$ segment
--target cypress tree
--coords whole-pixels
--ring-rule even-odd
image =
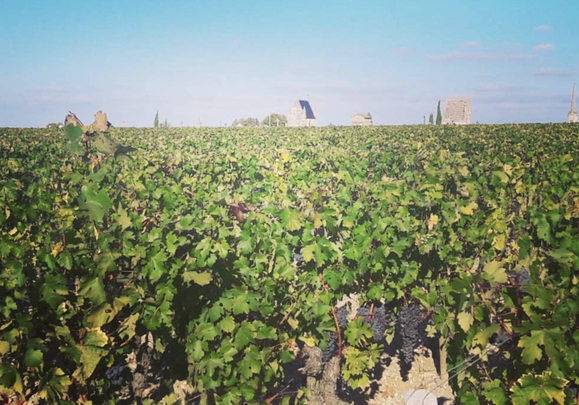
[[[430,113],[429,119],[429,123],[432,124],[434,124],[434,120],[433,113]]]
[[[442,116],[440,108],[440,102],[439,100],[437,110],[436,125],[441,125],[442,123]]]
[[[159,124],[158,111],[157,111],[154,121],[154,128],[158,128],[159,126]]]

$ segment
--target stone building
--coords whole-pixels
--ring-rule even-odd
[[[464,125],[471,124],[471,109],[470,98],[464,98],[462,99],[449,99],[445,100],[445,108],[442,120],[442,124],[449,124]]]
[[[577,110],[576,99],[576,87],[574,83],[572,93],[571,108],[568,114],[567,123],[578,123],[579,121],[579,114]]]
[[[351,125],[354,126],[371,126],[373,125],[371,113],[365,114],[361,113],[357,113],[351,117]]]
[[[296,100],[293,106],[290,110],[287,117],[287,127],[313,127],[317,126],[317,120],[313,110],[309,102],[305,100]]]

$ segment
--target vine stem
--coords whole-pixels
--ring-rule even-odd
[[[267,404],[271,404],[276,398],[285,394],[294,394],[298,392],[299,391],[287,391],[289,387],[289,385],[288,385],[282,389],[282,390],[270,397],[264,400]],[[290,383],[294,380],[293,379],[289,381],[291,382]]]
[[[483,301],[488,302],[489,305],[492,313],[496,317],[504,331],[511,337],[513,336],[513,331],[509,328],[507,326],[504,322],[502,318],[497,312],[492,303],[490,300],[487,300],[481,287],[478,283],[476,284],[481,293],[481,298],[482,296]]]
[[[332,305],[331,309],[335,324],[338,338],[338,358],[342,358],[342,338],[341,331],[338,320],[334,305],[333,307]],[[327,284],[325,282],[323,276],[324,275],[320,273],[319,278],[325,291],[328,292],[329,288]]]
[[[492,382],[493,380],[490,375],[488,371],[487,367],[484,361],[481,361],[481,365],[484,372],[488,380]]]
[[[335,309],[332,305],[331,311],[332,309],[332,313],[336,327],[336,329],[338,337],[338,358],[342,358],[342,341],[341,332]]]
[[[279,325],[281,325],[288,319],[296,304],[296,302],[294,302],[290,307],[288,310],[288,312],[286,314],[278,324]]]

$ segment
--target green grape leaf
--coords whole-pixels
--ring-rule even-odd
[[[300,252],[302,256],[305,263],[312,261],[315,257],[316,244],[314,243],[309,245],[302,248]]]
[[[239,328],[235,336],[234,341],[235,348],[239,351],[255,339],[256,335],[255,327],[250,323],[245,321],[241,323]]]
[[[82,143],[82,139],[83,131],[81,127],[76,126],[72,124],[68,124],[65,128],[65,136],[69,142],[67,146],[70,152],[77,155],[81,155],[84,151]]]
[[[223,332],[230,333],[234,330],[235,326],[235,322],[232,316],[226,316],[220,321],[218,325],[219,327]]]
[[[28,348],[25,354],[24,358],[24,362],[27,367],[37,367],[41,365],[43,361],[43,354],[41,350],[37,350],[32,348]]]
[[[81,287],[79,291],[79,295],[83,296],[90,300],[94,306],[98,306],[106,300],[106,293],[104,289],[104,285],[101,279],[96,277],[81,279]]]
[[[282,220],[282,223],[285,228],[290,231],[296,231],[302,228],[303,224],[301,212],[287,208],[286,208],[281,211],[279,215]]]
[[[122,231],[132,226],[133,226],[132,222],[127,212],[123,207],[123,206],[119,204],[117,210],[118,215],[118,219],[117,219]]]

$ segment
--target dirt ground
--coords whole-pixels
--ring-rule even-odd
[[[390,358],[384,357],[383,361],[385,369],[381,377],[378,381],[379,387],[377,394],[367,403],[370,405],[408,405],[404,398],[404,394],[410,391],[422,389],[432,392],[438,399],[438,404],[452,405],[454,401],[454,396],[452,390],[447,381],[448,375],[439,376],[432,355],[429,350],[424,348],[416,356],[408,375],[408,379],[404,381],[401,375],[399,363],[397,358]]]

